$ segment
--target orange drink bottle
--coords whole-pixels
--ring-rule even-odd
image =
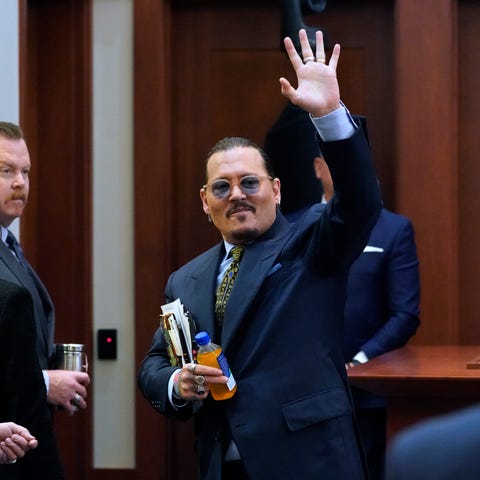
[[[198,364],[209,366],[221,369],[223,373],[228,379],[227,384],[209,384],[210,392],[215,400],[224,400],[230,398],[235,394],[237,387],[235,380],[231,372],[226,358],[220,346],[211,342],[208,332],[200,332],[194,337],[198,345],[197,360]]]

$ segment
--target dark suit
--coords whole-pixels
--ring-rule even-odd
[[[10,250],[3,241],[0,241],[0,278],[24,287],[29,291],[32,297],[33,301],[37,334],[36,349],[40,365],[43,370],[51,368],[53,359],[54,349],[54,322],[55,316],[53,303],[45,287],[31,266],[27,264],[30,275],[25,270],[19,263]]]
[[[343,346],[346,362],[351,361],[360,350],[370,359],[404,345],[415,332],[419,324],[419,311],[420,293],[418,263],[412,223],[405,217],[383,209],[371,234],[368,244],[364,251],[351,267],[347,289],[347,299],[345,309],[345,323],[343,339]],[[381,478],[386,436],[386,402],[384,398],[353,387],[354,402],[373,479]]]
[[[347,291],[347,300],[345,312],[344,351],[346,360],[351,360],[361,349],[370,359],[404,345],[415,332],[419,324],[419,311],[420,293],[418,263],[412,223],[405,217],[383,209],[371,233],[368,244],[364,251],[351,267]]]
[[[477,480],[480,476],[480,406],[477,405],[451,414],[431,419],[409,428],[400,433],[392,442],[387,452],[387,480]]]
[[[28,480],[36,478],[55,479],[63,478],[50,412],[47,403],[44,379],[35,354],[35,330],[32,300],[27,290],[4,280],[0,281],[0,422],[12,421],[27,428],[38,439],[38,447],[28,453],[14,464],[0,466],[0,479],[5,480]]]
[[[201,407],[190,404],[176,411],[169,402],[167,384],[174,368],[170,367],[164,339],[158,330],[139,372],[139,383],[144,395],[155,409],[173,418],[189,418],[198,407],[195,417],[200,474],[201,479],[219,479],[222,456],[220,428],[225,418],[250,478],[256,480],[276,478],[287,480],[330,478],[338,480],[363,479],[365,470],[354,423],[341,345],[342,322],[348,267],[363,249],[380,210],[379,191],[367,144],[361,130],[347,140],[323,143],[322,149],[338,188],[338,193],[327,206],[318,205],[311,208],[295,228],[279,213],[269,230],[246,247],[235,284],[227,305],[221,338],[216,339],[223,347],[238,386],[237,393],[229,400],[217,403],[209,397]],[[213,334],[215,330],[214,301],[219,262],[224,252],[223,242],[193,260],[170,276],[166,289],[167,301],[179,298],[191,313],[199,328]]]

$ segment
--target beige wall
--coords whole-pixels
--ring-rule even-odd
[[[96,331],[100,328],[116,328],[118,332],[118,360],[94,360],[94,374],[93,425],[94,441],[93,468],[135,468],[135,435],[134,412],[135,377],[134,364],[133,205],[132,49],[133,22],[132,17],[132,0],[94,0],[93,5],[93,328],[96,343]]]
[[[2,72],[0,76],[0,120],[18,123],[19,119],[19,67],[18,54],[19,50],[18,41],[18,4],[17,0],[4,0],[2,3],[0,19],[0,71]],[[15,221],[10,227],[18,238],[19,234],[19,222]]]

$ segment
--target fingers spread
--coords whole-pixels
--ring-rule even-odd
[[[287,36],[284,40],[284,42],[285,48],[290,61],[294,69],[297,70],[300,66],[304,65],[302,60],[298,54],[293,44],[292,40],[288,37]]]
[[[321,61],[319,62],[325,63],[326,56],[325,53],[323,38],[323,34],[321,31],[317,31],[316,34],[316,61]]]
[[[338,44],[337,43],[334,47],[330,60],[328,65],[331,67],[335,70],[336,70],[340,54],[340,45]]]

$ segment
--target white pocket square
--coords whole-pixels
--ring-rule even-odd
[[[281,263],[277,263],[268,271],[267,276],[269,276],[275,272],[282,267]]]
[[[384,249],[380,247],[376,247],[368,245],[364,248],[363,252],[383,252],[384,250]]]

